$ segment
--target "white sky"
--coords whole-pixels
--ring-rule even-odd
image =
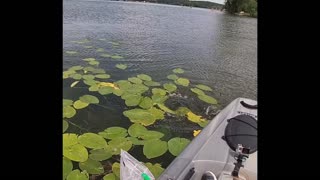
[[[212,2],[220,4],[224,4],[225,2],[225,0],[189,0],[192,1],[205,1]]]

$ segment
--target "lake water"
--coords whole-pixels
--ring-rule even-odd
[[[181,68],[186,71],[181,76],[189,79],[191,84],[204,84],[212,87],[213,91],[210,95],[219,101],[220,109],[224,107],[234,99],[238,97],[257,99],[257,19],[252,18],[232,16],[220,11],[205,9],[147,3],[127,2],[117,2],[98,0],[64,0],[63,6],[63,43],[64,51],[78,51],[77,55],[71,55],[64,53],[63,66],[64,70],[75,65],[85,65],[83,58],[96,58],[100,63],[99,67],[105,69],[111,77],[108,81],[114,81],[134,76],[142,73],[150,75],[154,81],[163,83],[168,82],[167,75],[172,74],[172,69]],[[86,109],[77,111],[77,115],[70,121],[82,128],[70,126],[67,132],[75,132],[80,134],[88,131],[97,133],[111,126],[129,127],[131,123],[121,114],[125,108],[123,101],[115,96],[101,98],[101,106],[90,106]],[[151,127],[163,131],[168,131],[164,141],[176,136],[192,138],[192,131],[195,127],[190,122],[186,122],[184,128],[180,129],[169,123]],[[69,99],[78,99],[80,95],[89,92],[84,88],[78,87],[70,88],[70,84],[75,80],[67,79],[64,82],[63,97]],[[160,162],[164,168],[173,160],[174,156],[167,152],[164,156],[150,160],[138,155],[142,152],[142,148],[134,148],[131,152],[145,162]],[[106,52],[123,56],[123,59],[116,60],[101,57],[95,50],[102,47]],[[84,48],[84,44],[79,44],[72,42],[84,39],[90,40],[86,45],[94,48]],[[119,62],[129,65],[126,70],[120,70],[114,67]],[[120,46],[113,46],[109,41],[119,42]]]

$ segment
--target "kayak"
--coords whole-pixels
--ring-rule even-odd
[[[247,180],[257,180],[257,101],[245,98],[238,98],[233,101],[218,114],[211,121],[174,160],[159,177],[158,180],[200,180],[203,174],[208,171],[212,172],[218,180],[236,179]]]

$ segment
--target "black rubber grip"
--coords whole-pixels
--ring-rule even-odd
[[[184,178],[183,180],[190,180],[193,175],[195,172],[194,168],[195,170],[194,166],[193,168],[191,168]]]
[[[240,101],[240,104],[245,107],[249,109],[256,109],[259,107],[256,105],[252,105],[248,104],[243,101]]]

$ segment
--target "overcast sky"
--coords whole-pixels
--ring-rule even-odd
[[[205,1],[214,2],[220,4],[224,4],[225,2],[225,0],[189,0],[192,1]]]

